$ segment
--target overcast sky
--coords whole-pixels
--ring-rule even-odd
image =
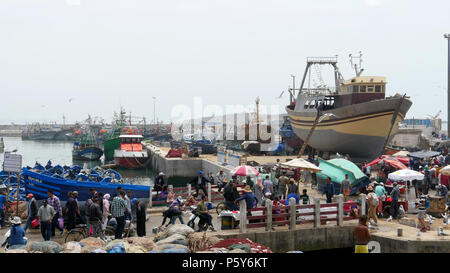
[[[193,96],[201,96],[204,104],[230,105],[235,104],[252,104],[258,95],[262,104],[287,104],[289,99],[286,94],[280,99],[274,99],[292,83],[290,74],[297,74],[297,86],[304,71],[306,57],[339,55],[339,65],[345,79],[354,76],[348,61],[348,54],[363,51],[364,75],[387,76],[389,94],[406,92],[414,102],[407,116],[422,117],[442,111],[441,117],[446,121],[447,46],[442,34],[450,31],[450,0],[419,1],[415,0],[319,0],[310,1],[290,0],[161,0],[1,0],[0,5],[0,124],[51,121],[62,122],[62,115],[67,116],[67,122],[85,119],[89,114],[111,120],[114,111],[119,111],[120,106],[138,116],[146,116],[148,120],[153,120],[153,95],[157,98],[156,115],[165,122],[170,119],[172,107],[179,104],[193,105]]]

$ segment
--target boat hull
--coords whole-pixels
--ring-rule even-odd
[[[66,201],[68,197],[68,192],[73,191],[78,191],[78,201],[85,201],[91,197],[89,189],[94,188],[95,190],[104,194],[108,193],[112,196],[117,195],[117,187],[121,186],[123,190],[128,191],[129,189],[132,193],[133,198],[143,199],[143,201],[149,201],[150,193],[150,187],[141,185],[123,184],[106,183],[83,181],[78,181],[63,179],[41,174],[28,170],[24,169],[22,173],[25,183],[25,190],[26,194],[31,193],[34,195],[37,200],[47,199],[47,192],[49,189],[53,190],[54,194],[59,197],[61,201]]]
[[[72,155],[73,159],[82,160],[91,160],[89,161],[99,160],[102,155],[103,155],[103,151],[100,148],[96,147],[89,147],[84,149],[78,150],[74,150],[72,151]]]
[[[146,167],[149,163],[149,156],[147,151],[146,150],[142,151],[128,151],[116,150],[114,153],[114,160],[115,164],[128,169],[137,169]]]
[[[120,141],[119,137],[114,137],[116,138],[111,138],[105,141],[104,144],[104,148],[105,162],[109,162],[114,160],[114,152],[115,150],[120,148]]]
[[[344,155],[348,153],[351,157],[363,159],[372,159],[377,157],[382,154],[385,142],[388,136],[394,114],[400,103],[401,98],[395,98],[376,100],[342,107],[325,111],[321,114],[332,113],[334,116],[330,118],[326,118],[317,125],[309,141],[308,145],[317,150],[325,152],[339,153]],[[313,125],[317,113],[315,109],[311,111],[292,110],[288,108],[287,109],[294,132],[304,141]],[[410,100],[404,99],[399,110],[390,135],[391,138],[398,129],[398,123],[402,121],[412,104]]]

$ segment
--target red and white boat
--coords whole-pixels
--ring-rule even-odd
[[[143,168],[147,166],[150,161],[148,151],[145,149],[143,149],[142,140],[143,142],[143,136],[139,134],[123,134],[119,136],[120,140],[120,149],[114,150],[114,160],[116,164],[122,167],[133,169]]]

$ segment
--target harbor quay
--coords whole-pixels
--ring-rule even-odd
[[[172,177],[175,177],[177,182],[182,178],[181,185],[185,181],[198,175],[199,170],[200,172],[217,174],[221,169],[227,177],[231,177],[230,173],[235,166],[234,166],[218,162],[218,156],[214,154],[202,154],[195,158],[189,157],[181,158],[183,157],[167,158],[166,156],[170,149],[169,143],[154,142],[152,143],[143,142],[143,144],[149,153],[151,158],[150,165],[153,170],[157,173],[162,172],[166,175],[170,182]],[[294,159],[297,156],[246,156],[245,161],[255,161],[262,165],[269,163],[275,164],[277,159],[284,162]],[[235,154],[235,156],[244,157],[245,155],[241,153],[239,154],[230,150],[230,154]]]

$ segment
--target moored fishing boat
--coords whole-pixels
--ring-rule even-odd
[[[143,201],[148,201],[150,194],[150,186],[116,183],[112,182],[121,176],[117,173],[109,170],[104,173],[100,181],[99,176],[96,172],[92,171],[89,174],[81,172],[76,175],[77,168],[71,168],[66,170],[62,167],[54,166],[55,172],[53,173],[42,168],[32,168],[34,169],[23,168],[21,176],[24,177],[25,187],[26,194],[31,193],[39,200],[47,198],[47,190],[53,190],[54,194],[59,197],[62,201],[66,201],[68,197],[68,192],[73,191],[78,191],[78,201],[84,202],[91,197],[89,189],[94,187],[95,190],[104,194],[108,193],[112,196],[117,195],[117,188],[120,186],[125,191],[131,190],[133,198],[143,199]],[[75,172],[70,174],[68,172]]]
[[[76,141],[74,143],[72,154],[73,159],[80,160],[99,160],[100,158],[103,154],[103,150],[97,145],[95,137],[94,137],[91,132],[88,128],[88,132],[82,136],[80,142]]]
[[[150,163],[150,158],[148,152],[144,149],[142,143],[144,136],[133,133],[128,134],[124,134],[119,136],[120,142],[120,149],[116,149],[114,152],[114,160],[117,165],[130,169],[136,169],[145,167]]]

